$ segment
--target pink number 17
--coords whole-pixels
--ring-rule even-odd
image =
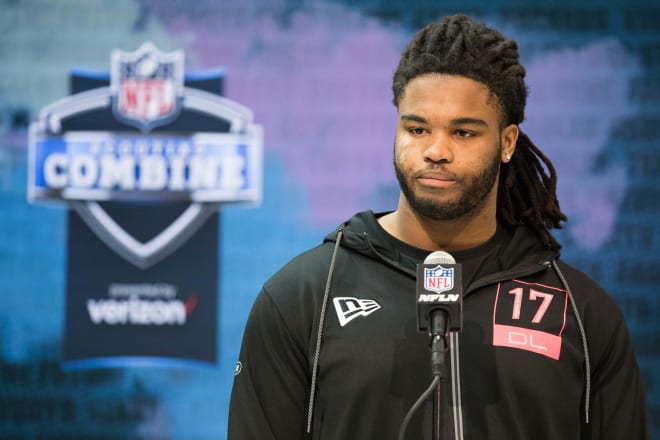
[[[542,297],[542,301],[532,320],[533,323],[539,323],[542,319],[548,308],[554,296],[552,294],[540,292],[530,288],[529,295],[529,300],[535,301]],[[512,319],[519,320],[521,311],[524,292],[525,289],[518,287],[509,291],[509,294],[515,295]]]

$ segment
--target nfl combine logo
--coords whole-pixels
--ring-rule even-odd
[[[445,268],[440,265],[432,269],[426,268],[424,270],[424,288],[427,290],[439,293],[454,289],[454,268]]]
[[[177,118],[180,112],[184,85],[184,54],[181,50],[168,53],[160,52],[153,44],[146,42],[137,51],[129,53],[118,50],[113,51],[111,59],[111,89],[113,113],[118,120],[138,128],[143,132],[147,132],[157,126],[166,124]]]
[[[177,250],[224,204],[257,204],[261,202],[262,150],[263,136],[261,126],[254,123],[251,110],[233,101],[199,87],[200,80],[185,79],[183,51],[162,52],[148,41],[134,52],[112,51],[109,82],[98,80],[94,86],[45,106],[30,128],[30,169],[28,196],[31,201],[62,200],[75,210],[97,236],[121,256],[141,269],[149,268]],[[156,203],[186,206],[177,217],[147,233],[142,225],[129,230],[105,208],[127,208],[141,204],[154,207]]]

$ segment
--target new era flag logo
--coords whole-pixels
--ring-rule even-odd
[[[350,297],[338,297],[333,299],[334,306],[338,317],[340,326],[344,327],[347,323],[360,316],[367,316],[382,307],[376,301],[368,299],[361,299]]]

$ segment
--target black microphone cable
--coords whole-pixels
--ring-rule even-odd
[[[412,418],[416,412],[421,406],[425,400],[429,398],[436,388],[440,387],[440,379],[439,375],[436,375],[428,388],[413,405],[405,416],[399,431],[399,440],[405,440],[405,434],[409,423]]]
[[[433,379],[430,385],[427,389],[413,405],[405,416],[399,431],[399,440],[405,440],[405,434],[409,423],[416,412],[436,389],[439,396],[440,394],[440,387],[446,353],[448,349],[448,345],[446,339],[448,335],[446,326],[445,311],[437,310],[431,313],[432,326],[430,347],[431,355],[431,370],[433,375]]]

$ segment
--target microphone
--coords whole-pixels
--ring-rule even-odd
[[[437,315],[439,310],[445,322],[443,328],[435,329],[443,331],[443,335],[450,331],[460,331],[462,327],[463,316],[462,309],[462,278],[461,267],[449,253],[442,251],[434,251],[426,257],[423,264],[418,264],[416,285],[417,295],[417,320],[419,332],[431,332],[432,328],[431,315]]]
[[[439,378],[445,378],[445,355],[448,349],[447,335],[449,331],[460,331],[462,327],[462,308],[461,267],[449,253],[442,251],[434,251],[426,257],[423,264],[417,264],[417,270],[416,289],[417,293],[417,319],[419,332],[428,332],[430,338],[431,370],[434,377]]]

